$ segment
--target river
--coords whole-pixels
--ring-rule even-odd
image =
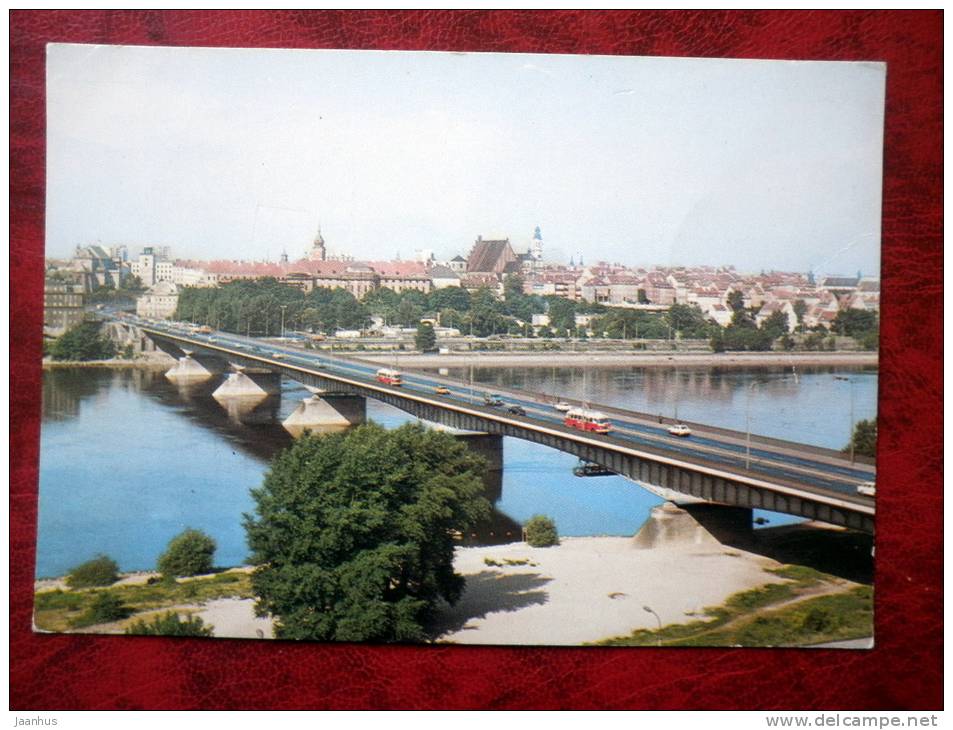
[[[284,379],[280,397],[270,398],[247,413],[224,409],[210,395],[217,382],[187,388],[177,387],[155,371],[70,368],[44,371],[36,576],[55,576],[100,552],[113,557],[124,571],[153,569],[168,540],[187,526],[201,529],[217,540],[216,564],[241,565],[248,558],[241,515],[254,509],[249,490],[260,485],[271,456],[292,442],[280,424],[308,394],[298,383]],[[876,369],[786,368],[719,369],[715,368],[556,368],[477,368],[471,373],[476,387],[520,387],[744,431],[748,422],[753,433],[840,449],[849,439],[852,421],[876,416],[877,376]],[[494,518],[466,538],[479,543],[519,540],[519,525],[536,513],[553,517],[561,535],[631,535],[661,500],[622,477],[575,478],[570,471],[576,459],[545,447],[506,437],[504,441],[504,470],[487,484],[488,496],[494,503]],[[411,419],[406,413],[368,399],[367,417],[391,428]],[[761,512],[774,525],[790,518]],[[450,369],[450,374],[467,379],[470,371]]]

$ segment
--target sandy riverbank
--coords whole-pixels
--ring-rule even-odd
[[[648,605],[659,617],[663,625],[688,622],[703,615],[704,607],[721,605],[732,594],[781,580],[764,569],[780,565],[768,558],[715,544],[701,545],[685,544],[639,550],[631,537],[592,537],[563,539],[558,547],[533,548],[524,543],[458,550],[454,568],[467,578],[467,590],[457,605],[443,610],[438,625],[441,642],[468,644],[577,645],[623,635],[641,628],[657,628],[656,617],[643,609]]]
[[[768,570],[788,563],[812,565],[820,570],[834,572],[843,581],[868,583],[873,579],[869,544],[842,530],[809,523],[760,531],[761,537],[745,547],[720,543],[686,511],[669,504],[654,509],[651,517],[635,537],[566,537],[558,546],[536,549],[523,542],[487,547],[457,547],[453,567],[467,579],[465,593],[455,606],[441,606],[434,627],[439,643],[495,645],[578,645],[631,634],[633,630],[694,621],[704,617],[705,607],[721,606],[734,594],[785,580]],[[123,622],[85,628],[87,633],[122,633],[126,623],[170,611],[199,616],[218,638],[271,638],[272,619],[255,617],[253,599],[234,596],[193,604],[153,609]],[[153,574],[142,573],[123,576],[122,584],[143,583]],[[54,581],[36,581],[37,592],[63,586]]]
[[[798,366],[875,367],[879,364],[877,352],[733,353],[689,353],[667,352],[652,353],[636,352],[627,353],[619,352],[561,352],[457,353],[442,355],[402,354],[396,359],[400,366],[421,368],[488,367],[696,367],[785,367]],[[371,354],[363,352],[345,354],[373,362],[394,364],[394,354]]]
[[[273,621],[271,617],[257,617],[254,613],[255,599],[224,598],[210,601],[202,606],[200,610],[195,613],[205,624],[213,627],[214,635],[220,638],[272,638],[272,629]]]
[[[564,538],[559,546],[535,549],[523,542],[491,547],[457,548],[454,568],[467,579],[466,591],[456,606],[443,608],[436,625],[440,642],[468,644],[577,645],[626,634],[637,628],[655,628],[657,620],[642,608],[648,604],[665,624],[689,622],[705,607],[722,604],[733,593],[781,580],[764,570],[780,564],[768,558],[712,543],[704,545],[685,544],[638,550],[633,538],[621,537]],[[170,610],[200,617],[217,638],[272,638],[272,619],[255,617],[253,599],[221,598],[199,605],[183,605],[150,611],[135,616],[146,620]],[[90,633],[121,633],[129,621],[83,629]],[[144,582],[145,574],[124,579],[123,583]],[[39,591],[53,588],[52,582],[43,581]]]

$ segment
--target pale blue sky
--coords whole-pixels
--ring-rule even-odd
[[[440,257],[466,253],[477,235],[507,234],[518,248],[527,244],[536,225],[542,226],[546,259],[564,261],[574,254],[635,265],[731,264],[746,272],[770,268],[828,273],[879,273],[884,65],[878,64],[537,55],[200,49],[52,45],[48,47],[48,255],[67,256],[76,244],[170,245],[178,257],[276,259],[284,248],[293,259],[307,251],[319,221],[330,249],[364,258],[412,257],[415,248],[433,248]]]

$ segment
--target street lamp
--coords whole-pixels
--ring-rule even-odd
[[[281,336],[284,340],[285,332],[284,324],[285,316],[285,310],[287,309],[287,305],[280,305],[281,313]]]
[[[661,647],[661,636],[662,624],[661,620],[659,616],[653,609],[646,605],[644,605],[643,610],[653,615],[656,619],[658,623],[657,646]]]
[[[746,391],[746,451],[745,468],[750,469],[750,451],[751,441],[750,418],[750,394],[753,387],[760,384],[761,381],[755,380],[748,385]]]
[[[834,375],[834,380],[846,381],[849,383],[850,393],[850,420],[851,424],[850,429],[850,438],[849,442],[850,452],[850,461],[853,465],[855,461],[855,455],[854,451],[855,447],[854,431],[855,427],[854,418],[855,420],[854,409],[854,382],[852,377],[848,376],[838,376]]]

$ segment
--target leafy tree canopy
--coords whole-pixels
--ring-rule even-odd
[[[175,612],[167,612],[159,616],[155,616],[149,623],[142,619],[136,621],[126,629],[125,634],[132,635],[172,636],[205,637],[213,636],[213,627],[205,626],[203,620],[197,616],[189,616],[182,620]]]
[[[843,450],[846,453],[851,451],[851,446],[853,446],[854,454],[872,457],[876,457],[877,429],[877,423],[876,419],[858,421],[855,426],[851,441]]]
[[[118,564],[106,555],[99,555],[71,569],[66,579],[67,585],[71,588],[81,588],[111,585],[118,580]]]
[[[55,341],[49,352],[54,360],[69,361],[85,361],[107,359],[114,357],[116,353],[116,347],[109,339],[101,334],[101,324],[97,322],[83,322],[65,333]]]
[[[550,317],[550,327],[554,330],[557,335],[564,335],[567,330],[574,330],[575,326],[576,302],[561,297],[553,296],[547,296],[546,298],[548,305],[548,313]]]
[[[271,336],[280,334],[283,321],[286,331],[305,328],[332,332],[337,329],[359,329],[365,326],[369,317],[368,309],[349,292],[343,289],[316,288],[306,294],[298,288],[281,283],[272,277],[253,280],[233,281],[218,287],[188,287],[181,289],[175,319],[203,324],[226,331],[244,334]]]
[[[166,551],[159,557],[157,567],[163,575],[172,577],[191,576],[210,572],[213,568],[213,558],[216,547],[215,541],[203,532],[193,529],[187,529],[170,541]]]
[[[707,338],[712,332],[712,325],[705,316],[701,309],[696,305],[673,304],[667,312],[667,320],[674,331],[680,333],[683,338]]]
[[[459,287],[445,287],[431,292],[428,298],[428,308],[435,310],[453,309],[459,312],[465,312],[470,309],[471,297],[467,289]]]
[[[775,311],[765,319],[760,328],[768,333],[774,340],[788,333],[788,315],[782,311]]]
[[[276,619],[275,633],[278,638],[355,641],[417,641],[427,639],[427,625],[440,598],[452,603],[461,595],[465,579],[453,572],[454,530],[463,530],[488,514],[489,504],[481,495],[483,462],[450,435],[411,424],[389,431],[371,422],[343,434],[306,435],[276,457],[262,487],[251,492],[256,505],[255,515],[245,515],[245,527],[256,570],[252,578],[259,611],[271,613]]]
[[[727,305],[735,314],[744,309],[744,297],[742,292],[738,290],[733,290],[728,294],[727,301]]]
[[[436,336],[433,326],[428,322],[422,322],[418,325],[415,340],[415,345],[416,349],[422,352],[433,352],[436,348]]]
[[[555,522],[549,517],[542,515],[534,515],[524,526],[527,543],[533,547],[548,547],[558,545],[559,543],[558,533]]]
[[[832,331],[837,334],[860,338],[872,331],[876,331],[879,327],[877,313],[869,311],[854,309],[845,309],[838,312],[832,324]]]

